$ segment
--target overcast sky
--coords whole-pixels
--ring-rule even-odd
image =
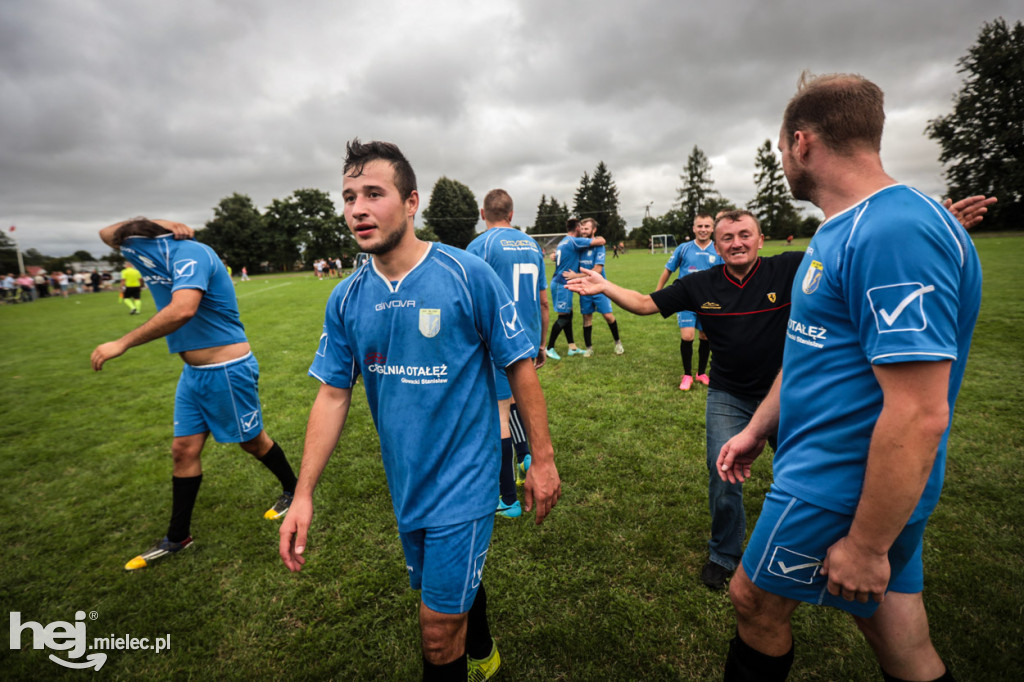
[[[340,209],[341,167],[346,139],[385,139],[400,145],[418,174],[422,210],[437,179],[444,175],[467,184],[480,201],[489,189],[503,186],[516,200],[515,224],[530,225],[542,193],[569,204],[580,177],[604,160],[620,191],[620,212],[631,228],[639,223],[649,202],[654,216],[673,208],[681,171],[694,144],[709,156],[716,188],[728,199],[744,205],[753,195],[754,152],[767,137],[776,142],[782,112],[802,70],[858,72],[878,83],[886,93],[887,125],[881,154],[888,173],[937,197],[944,191],[937,145],[923,133],[927,120],[947,113],[962,80],[955,63],[975,41],[982,23],[1001,16],[1014,23],[1024,16],[1020,0],[865,0],[843,3],[751,0],[747,2],[495,0],[489,2],[300,0],[184,0],[160,3],[129,0],[3,0],[0,16],[0,226],[16,225],[19,245],[59,257],[82,248],[100,256],[108,251],[95,233],[110,222],[137,215],[174,219],[202,227],[220,200],[236,192],[249,195],[260,209],[302,187],[327,189]]]

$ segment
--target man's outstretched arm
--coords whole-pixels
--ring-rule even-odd
[[[567,282],[566,287],[572,291],[584,295],[592,295],[603,293],[624,309],[637,315],[647,315],[660,312],[650,295],[642,294],[636,291],[623,288],[602,277],[599,273],[581,267],[580,274],[570,278],[567,274]]]

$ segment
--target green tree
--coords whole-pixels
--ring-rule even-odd
[[[460,248],[465,248],[476,234],[476,226],[479,219],[479,210],[475,197],[469,187],[456,180],[442,176],[434,185],[428,207],[423,212],[425,227],[431,229],[437,236],[441,242]]]
[[[930,121],[926,129],[927,135],[938,142],[942,149],[939,159],[946,166],[945,175],[948,185],[948,197],[959,198],[976,194],[996,195],[1000,201],[990,208],[982,226],[997,229],[1019,228],[1024,226],[1024,127],[1021,123],[1021,113],[1024,109],[1024,25],[1019,20],[1011,28],[1002,17],[983,25],[977,41],[958,62],[958,72],[965,75],[963,86],[954,99],[954,112]]]
[[[266,224],[263,217],[248,195],[235,193],[228,197],[223,198],[214,209],[214,217],[205,224],[205,228],[196,232],[196,240],[211,246],[234,270],[240,270],[244,266],[255,273],[262,262],[270,260],[270,241]]]
[[[537,211],[534,224],[528,232],[532,234],[551,234],[564,232],[570,213],[567,205],[561,204],[552,196],[549,201],[546,196],[542,195]]]
[[[293,192],[293,199],[304,222],[304,228],[300,234],[304,262],[308,264],[321,257],[332,258],[344,255],[347,260],[357,249],[354,239],[345,224],[343,216],[339,215],[327,192],[317,189],[300,189]]]
[[[762,232],[770,238],[784,238],[795,231],[800,219],[788,190],[780,161],[775,154],[770,140],[766,139],[756,152],[754,177],[756,190],[756,195],[748,204],[747,208],[756,215],[761,224]]]
[[[626,238],[626,224],[619,214],[619,193],[611,174],[604,162],[600,161],[595,169],[593,176],[584,173],[574,196],[574,212],[577,217],[582,218],[590,217],[596,219],[600,228],[599,236],[604,236],[608,243],[616,243]]]
[[[356,251],[355,243],[344,224],[343,218],[336,213],[335,207],[328,194],[320,189],[298,189],[284,200],[275,199],[263,214],[267,232],[267,259],[274,267],[284,270],[292,269],[296,263],[309,263],[321,257],[350,256]]]
[[[0,276],[6,276],[7,272],[17,274],[19,269],[17,254],[14,241],[8,237],[6,233],[0,231]]]
[[[74,252],[70,258],[74,261],[91,261],[95,260],[90,252],[83,250],[79,250]]]
[[[688,228],[692,225],[697,214],[701,212],[708,212],[714,215],[719,209],[714,208],[722,199],[719,193],[714,188],[714,183],[711,177],[711,165],[707,156],[696,144],[689,156],[683,173],[680,177],[684,184],[678,189],[677,199],[680,203],[684,221]]]

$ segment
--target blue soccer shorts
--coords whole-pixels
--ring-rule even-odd
[[[696,314],[691,311],[681,311],[676,314],[679,328],[694,328],[702,331],[702,326]]]
[[[761,513],[742,558],[743,567],[749,578],[759,587],[774,594],[809,603],[836,607],[862,618],[871,617],[880,604],[872,599],[865,603],[849,601],[827,591],[827,576],[820,575],[821,565],[830,547],[848,534],[853,517],[824,509],[790,496],[772,485],[765,499]],[[887,591],[914,594],[923,591],[922,539],[927,519],[906,526],[889,550],[890,580]]]
[[[572,313],[573,293],[554,278],[549,289],[553,303],[555,312],[561,314]]]
[[[258,388],[259,368],[253,353],[248,353],[243,357],[223,363],[200,366],[185,365],[178,382],[175,398],[174,419],[174,437],[186,436],[210,432],[216,441],[222,443],[239,443],[248,441],[259,435],[263,428]]]
[[[605,294],[597,294],[588,296],[580,295],[580,310],[582,314],[592,314],[596,312],[603,314],[612,314],[612,305],[610,300]]]
[[[459,614],[468,612],[473,603],[480,584],[493,528],[495,514],[492,512],[481,518],[460,524],[401,532],[400,536],[412,589],[421,590],[421,600],[429,608],[440,613]]]

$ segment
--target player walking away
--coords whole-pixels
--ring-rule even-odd
[[[792,613],[801,601],[837,607],[851,613],[875,652],[886,680],[953,680],[931,642],[923,597],[922,539],[927,520],[938,501],[944,474],[947,439],[981,298],[981,267],[969,235],[942,206],[913,188],[899,184],[883,171],[879,153],[884,119],[883,94],[876,85],[857,75],[810,76],[806,72],[785,111],[779,143],[784,171],[794,198],[814,202],[826,215],[804,255],[794,289],[782,373],[747,427],[724,446],[717,465],[727,480],[746,480],[767,434],[779,430],[779,448],[773,460],[773,482],[730,590],[738,624],[725,667],[725,680],[785,679],[793,659]]]
[[[712,240],[714,225],[711,215],[707,213],[699,213],[695,218],[692,228],[694,240],[679,245],[668,260],[657,284],[656,292],[664,288],[673,272],[678,270],[681,277],[694,272],[705,270],[721,262]],[[679,390],[686,391],[690,390],[694,380],[707,386],[710,380],[706,372],[711,347],[695,312],[684,310],[677,313],[677,320],[680,331],[680,352],[684,371],[679,386]],[[695,376],[692,372],[692,354],[695,331],[699,332],[698,361],[698,370]]]
[[[248,275],[247,267],[243,266],[241,269],[240,274],[240,281],[249,281],[250,279]]]
[[[467,246],[466,250],[486,261],[511,292],[519,319],[530,340],[540,350],[534,358],[535,369],[543,366],[546,360],[543,343],[548,323],[547,285],[543,251],[532,237],[512,227],[513,200],[504,189],[493,189],[486,196],[480,214],[487,228]],[[524,480],[532,459],[525,431],[504,369],[495,369],[495,377],[501,425],[502,460],[499,483],[499,500],[496,513],[507,518],[518,518],[523,513],[516,492],[516,484]]]
[[[614,341],[614,351],[616,355],[621,355],[625,352],[619,336],[617,321],[613,314],[610,300],[602,294],[592,296],[580,296],[580,308],[583,319],[583,327],[585,346],[584,357],[592,357],[594,353],[592,345],[592,327],[593,313],[596,311],[601,313],[608,325]],[[579,266],[597,272],[606,277],[605,270],[605,246],[599,245],[590,248],[580,253],[579,260]],[[591,239],[596,236],[598,225],[596,220],[592,218],[584,218],[579,223],[578,229],[581,237]]]
[[[122,300],[128,306],[130,315],[136,315],[140,313],[141,309],[141,289],[143,285],[142,274],[130,263],[126,263],[125,267],[121,272],[121,286]]]
[[[567,222],[567,234],[559,243],[554,253],[555,271],[551,281],[550,290],[554,308],[558,316],[552,328],[546,348],[547,357],[556,360],[561,359],[554,347],[559,334],[564,332],[567,340],[569,356],[585,354],[575,344],[572,331],[573,293],[565,288],[567,273],[575,274],[579,267],[579,253],[591,247],[602,246],[606,243],[603,237],[588,239],[580,238],[577,232],[579,221],[571,217]]]
[[[281,529],[279,552],[289,570],[301,570],[313,511],[312,493],[342,432],[356,379],[361,373],[371,413],[380,438],[382,456],[412,588],[422,590],[419,614],[425,679],[486,679],[495,673],[501,661],[486,620],[486,595],[481,580],[494,520],[500,461],[500,433],[493,366],[504,367],[533,446],[533,461],[525,481],[526,510],[537,504],[536,523],[541,523],[561,495],[547,424],[546,407],[533,364],[537,351],[522,324],[506,287],[483,260],[462,250],[417,239],[412,225],[419,203],[414,172],[398,148],[389,142],[348,143],[342,194],[346,221],[362,251],[374,254],[370,262],[336,285],[328,301],[323,331],[309,374],[322,382],[310,414],[302,465],[294,503]]]
[[[282,449],[264,431],[258,389],[259,371],[240,320],[233,284],[221,260],[211,248],[191,239],[194,230],[177,222],[139,218],[109,226],[100,231],[101,240],[119,251],[136,268],[147,283],[159,311],[144,324],[115,341],[98,345],[91,355],[92,368],[98,372],[106,362],[123,354],[129,349],[165,336],[171,353],[178,353],[185,362],[175,395],[171,518],[167,534],[149,550],[127,562],[125,570],[137,570],[192,545],[190,530],[191,518],[202,477],[200,455],[209,433],[220,443],[238,443],[243,450],[253,455],[279,479],[283,490],[276,503],[263,516],[268,519],[279,519],[288,511],[297,481]]]

